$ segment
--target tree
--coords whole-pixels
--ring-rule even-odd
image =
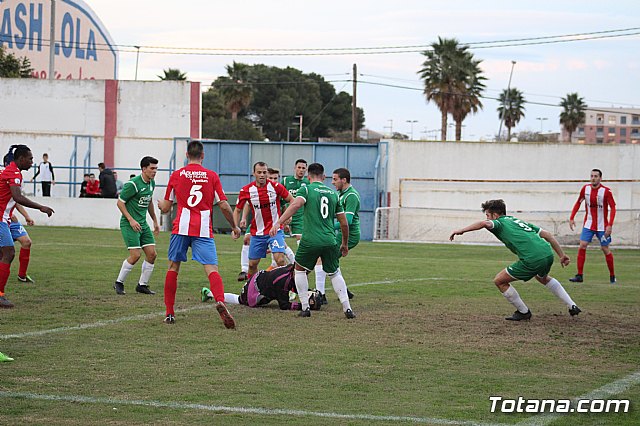
[[[247,64],[237,63],[234,60],[233,65],[226,65],[227,76],[220,77],[212,84],[220,93],[224,101],[225,107],[231,114],[231,118],[233,121],[237,120],[238,114],[248,106],[251,101],[253,95],[253,91],[249,81],[249,74],[250,68]]]
[[[187,77],[186,73],[181,72],[179,69],[167,68],[169,69],[163,70],[164,75],[160,75],[158,76],[161,80],[166,81],[186,81]]]
[[[500,118],[504,123],[507,128],[507,141],[510,141],[511,137],[511,129],[525,116],[524,111],[525,109],[524,104],[526,102],[521,91],[516,88],[512,88],[508,89],[504,89],[500,95],[498,100],[500,105],[497,109]]]
[[[560,123],[568,134],[568,141],[571,142],[571,138],[577,127],[584,123],[586,115],[585,112],[587,106],[583,98],[579,97],[577,93],[568,93],[566,98],[562,98],[560,105],[564,110],[560,113]]]
[[[424,93],[428,102],[433,101],[441,111],[441,140],[447,140],[447,120],[449,112],[453,115],[456,122],[456,141],[461,137],[462,120],[471,112],[475,113],[482,105],[480,101],[481,93],[485,86],[482,82],[485,78],[481,74],[479,63],[468,50],[468,45],[461,46],[457,39],[444,39],[438,36],[438,42],[431,43],[431,49],[422,53],[426,58],[421,69],[418,73],[424,82]]]
[[[7,78],[29,78],[32,76],[32,72],[34,71],[28,58],[24,57],[20,58],[16,57],[13,53],[6,53],[4,46],[0,46],[0,77]]]
[[[202,134],[204,138],[235,140],[250,140],[259,141],[264,140],[264,137],[259,130],[254,127],[252,123],[244,119],[235,120],[235,121],[223,118],[208,117],[203,123],[202,128]]]

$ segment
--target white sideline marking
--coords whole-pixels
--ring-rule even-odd
[[[14,334],[0,335],[0,340],[5,340],[17,338],[31,337],[57,333],[63,333],[69,331],[83,330],[87,329],[98,328],[130,321],[145,320],[165,316],[163,312],[143,314],[118,318],[110,320],[104,320],[91,323],[80,324],[76,326],[67,326],[51,329],[27,332]],[[204,304],[182,309],[176,309],[176,313],[183,313],[191,311],[209,309],[213,308],[214,304]]]
[[[640,384],[640,370],[623,378],[607,384],[584,395],[574,398],[572,401],[581,400],[608,399],[624,392],[636,385]],[[549,413],[530,418],[517,424],[517,426],[545,426],[567,414]]]
[[[147,320],[161,316],[165,316],[163,312],[143,314],[118,318],[110,320],[104,320],[91,323],[80,324],[75,326],[67,326],[44,330],[35,331],[12,334],[0,335],[0,340],[16,339],[28,337],[40,336],[49,334],[60,333],[71,331],[90,329],[103,327],[115,324],[132,321]],[[442,280],[442,278],[434,278],[426,277],[424,278],[404,279],[359,283],[350,285],[349,287],[355,287],[369,285],[391,284],[397,282],[420,281]],[[210,304],[201,304],[190,307],[176,310],[177,313],[183,313],[198,310],[210,309],[214,306]]]
[[[507,426],[502,424],[486,423],[471,421],[463,421],[435,418],[431,418],[408,416],[387,416],[363,414],[348,414],[329,412],[319,412],[300,410],[257,408],[253,407],[237,407],[214,405],[154,401],[150,400],[134,400],[68,395],[51,395],[22,392],[16,392],[0,391],[0,398],[22,398],[34,400],[43,400],[82,403],[139,406],[159,408],[201,410],[208,411],[248,414],[272,415],[277,416],[282,415],[302,417],[315,417],[352,420],[383,421],[421,423],[441,425],[455,425],[470,426],[474,425],[485,426]]]

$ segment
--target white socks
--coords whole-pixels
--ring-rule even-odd
[[[224,293],[224,302],[227,304],[239,304],[239,295],[238,295],[231,293]]]
[[[341,273],[340,269],[338,269],[337,272],[330,276],[331,282],[334,289],[342,305],[344,313],[351,308],[348,296],[346,283]]]
[[[316,281],[316,288],[320,293],[325,294],[325,284],[327,273],[322,269],[322,265],[316,265],[314,269],[315,273]]]
[[[292,249],[288,246],[285,249],[285,255],[287,258],[290,264],[293,264],[295,261],[295,255]]]
[[[528,308],[522,300],[514,287],[510,285],[508,289],[502,294],[519,312],[525,314],[530,310]]]
[[[246,272],[248,271],[249,267],[249,245],[243,245],[241,255],[241,271]]]
[[[545,285],[552,293],[569,307],[571,308],[575,304],[574,302],[563,287],[555,278],[551,278],[549,282]]]
[[[295,270],[295,283],[298,295],[302,306],[302,310],[309,308],[309,302],[308,291],[309,287],[307,275],[306,271]]]
[[[118,282],[124,283],[128,275],[131,271],[133,269],[134,265],[130,264],[126,259],[123,262],[122,266],[117,279]]]
[[[154,269],[154,264],[148,263],[145,259],[142,264],[142,269],[139,281],[139,284],[144,286],[148,285],[149,280],[152,273]]]

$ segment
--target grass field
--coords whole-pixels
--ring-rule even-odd
[[[111,286],[126,254],[118,231],[60,228],[30,228],[34,245],[30,273],[37,284],[23,284],[16,281],[17,257],[6,293],[17,308],[0,311],[0,350],[17,360],[0,365],[0,424],[94,425],[111,424],[296,424],[315,425],[424,423],[428,424],[635,425],[640,424],[640,250],[614,250],[619,284],[610,286],[604,258],[598,249],[588,251],[584,285],[568,283],[576,268],[561,269],[557,261],[552,270],[584,312],[572,319],[563,305],[536,281],[515,285],[534,315],[530,322],[514,323],[502,319],[514,311],[491,282],[494,275],[515,258],[506,248],[454,245],[362,243],[342,261],[343,274],[356,296],[352,303],[358,319],[346,321],[334,293],[329,294],[329,305],[306,320],[272,306],[259,309],[231,306],[238,325],[235,331],[225,330],[211,304],[201,304],[198,291],[206,282],[201,266],[191,261],[183,265],[178,282],[176,325],[165,325],[162,293],[169,235],[162,234],[158,243],[159,259],[150,286],[159,293],[154,296],[139,295],[132,290],[139,275],[139,266],[130,274],[126,296],[116,296]],[[598,389],[614,398],[631,399],[631,412],[624,414],[573,414],[561,417],[490,413],[490,396],[569,399],[584,395],[597,396]],[[217,237],[220,268],[227,290],[237,292],[240,244],[225,235]],[[567,251],[575,259],[576,249]]]

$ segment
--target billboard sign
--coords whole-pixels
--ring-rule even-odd
[[[34,70],[33,76],[37,78],[48,78],[49,71],[51,8],[55,2],[55,36],[54,50],[55,58],[54,79],[117,79],[118,52],[112,39],[106,28],[87,4],[80,0],[0,0],[0,44],[8,53],[12,53],[17,57],[28,57]]]

